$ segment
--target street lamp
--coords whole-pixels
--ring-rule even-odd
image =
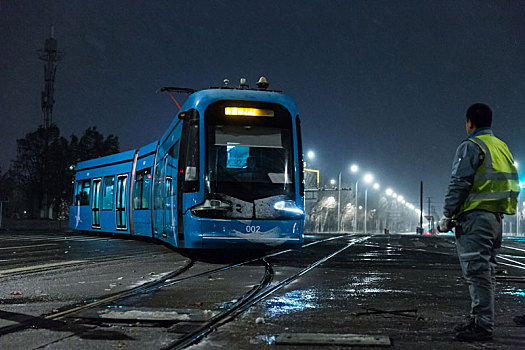
[[[315,158],[315,154],[314,152],[310,150],[310,151],[307,152],[307,156],[309,160],[313,160]]]
[[[387,188],[385,192],[387,196],[392,196],[393,194],[393,190],[391,188]]]

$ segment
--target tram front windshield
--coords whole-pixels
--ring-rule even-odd
[[[223,112],[224,108],[214,108],[216,115],[207,114],[207,147],[206,191],[210,194],[225,195],[248,202],[252,202],[258,199],[276,196],[282,196],[293,199],[294,185],[291,117],[285,110],[277,111],[273,117],[226,117]]]

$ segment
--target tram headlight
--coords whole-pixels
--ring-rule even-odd
[[[195,215],[201,217],[214,217],[220,215],[224,213],[232,210],[232,204],[227,201],[216,199],[206,199],[203,203],[195,206],[191,208],[191,212]]]
[[[274,204],[274,209],[279,212],[286,215],[287,216],[298,217],[303,215],[304,211],[300,208],[298,207],[294,201],[290,200],[286,200],[282,201],[279,201]]]

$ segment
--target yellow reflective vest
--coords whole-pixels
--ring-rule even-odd
[[[469,140],[477,144],[481,149],[485,156],[483,161],[477,170],[474,178],[474,182],[468,196],[458,212],[457,216],[464,212],[477,209],[498,213],[513,215],[516,211],[518,196],[520,190],[518,173],[514,163],[513,157],[505,143],[489,133],[470,138]]]

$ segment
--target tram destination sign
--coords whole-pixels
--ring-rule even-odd
[[[253,117],[251,116],[258,117],[274,117],[275,115],[273,110],[267,109],[252,108],[236,107],[225,107],[225,115],[230,116],[248,116]]]

